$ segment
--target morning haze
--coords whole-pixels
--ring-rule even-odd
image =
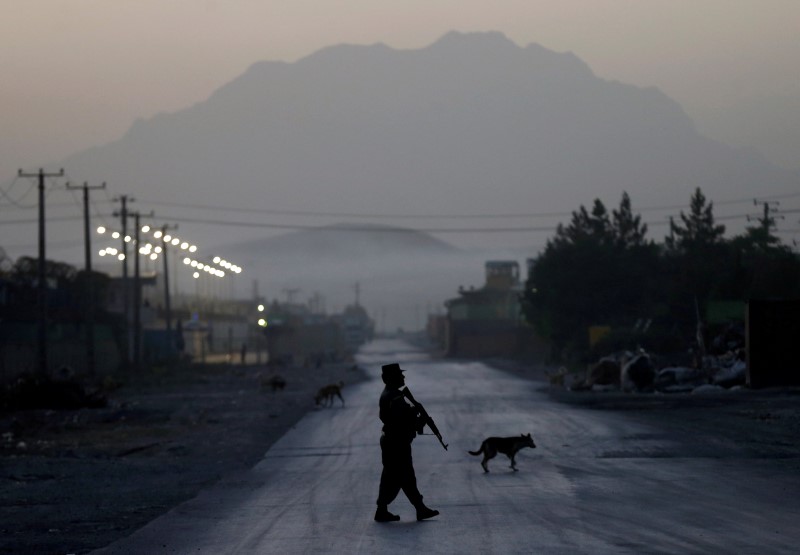
[[[450,33],[423,49],[397,50],[384,45],[328,47],[294,63],[260,62],[213,93],[209,99],[179,111],[137,121],[120,140],[64,159],[70,175],[79,181],[101,175],[110,183],[133,183],[142,201],[342,213],[385,215],[477,214],[481,215],[569,211],[598,197],[611,204],[628,190],[637,206],[685,204],[697,185],[713,200],[747,197],[753,193],[753,183],[767,184],[770,191],[784,191],[796,175],[773,166],[753,152],[734,149],[700,135],[680,105],[655,88],[641,88],[599,78],[576,55],[557,53],[535,44],[521,48],[500,33]],[[534,244],[529,238],[516,239],[517,246]]]
[[[397,306],[424,303],[437,307],[461,285],[481,285],[484,260],[534,257],[568,213],[599,198],[612,207],[628,191],[636,211],[643,207],[655,241],[666,235],[667,218],[686,206],[694,189],[700,186],[711,201],[721,201],[718,216],[738,216],[728,227],[739,230],[746,222],[742,205],[755,195],[787,193],[797,182],[797,173],[773,165],[752,149],[736,149],[702,135],[681,106],[658,89],[602,79],[576,54],[555,52],[537,44],[519,46],[501,32],[450,32],[421,49],[396,49],[383,44],[330,46],[294,62],[265,61],[256,63],[202,101],[184,109],[136,121],[120,139],[67,157],[61,163],[73,182],[104,180],[137,199],[136,209],[156,211],[156,219],[180,224],[180,235],[220,252],[234,252],[264,293],[273,296],[301,282],[307,294],[320,291],[337,307],[352,299],[352,283],[373,281],[372,289],[402,287]],[[387,261],[372,267],[365,256],[342,255],[334,267],[277,258],[258,248],[257,241],[298,229],[335,224],[361,225],[365,222],[427,231],[469,254],[454,267],[401,255],[403,272]],[[52,222],[51,234],[76,237],[72,245],[52,245],[50,258],[78,262],[80,254],[79,233],[59,232],[72,224]],[[9,254],[14,252],[19,236],[4,245]],[[420,282],[436,274],[440,283],[427,282],[421,293]],[[251,291],[240,282],[238,295]],[[370,229],[374,238],[387,233]]]
[[[0,22],[0,484],[0,553],[592,553],[795,553],[799,541],[800,377],[792,363],[799,328],[800,96],[797,0],[403,0],[169,0],[48,0],[8,2]]]

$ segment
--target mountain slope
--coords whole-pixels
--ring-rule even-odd
[[[609,208],[617,205],[623,191],[629,192],[636,211],[643,206],[687,206],[696,186],[712,201],[781,193],[796,186],[798,176],[771,166],[754,152],[734,149],[701,136],[680,106],[658,90],[599,79],[578,57],[532,44],[521,48],[498,33],[450,33],[424,49],[398,50],[382,45],[328,47],[294,63],[260,62],[201,102],[184,110],[136,122],[119,141],[80,153],[62,162],[73,182],[108,182],[113,191],[124,191],[138,199],[136,208],[155,211],[156,222],[180,222],[179,234],[202,246],[229,245],[218,253],[246,268],[237,288],[260,280],[262,292],[273,298],[289,287],[324,294],[330,307],[352,302],[354,282],[359,281],[368,310],[394,313],[387,321],[414,328],[422,325],[422,305],[438,307],[461,286],[481,286],[486,259],[533,257],[559,221],[531,218],[485,219],[486,215],[554,212],[567,213],[600,197]],[[532,226],[539,232],[447,234],[448,243],[494,248],[486,252],[449,254],[444,245],[374,227],[363,233],[326,228],[274,237],[277,229],[328,226],[350,218],[361,228],[368,222],[423,229]],[[213,219],[193,211],[213,206]],[[456,213],[475,216],[470,220],[442,218]],[[650,225],[653,238],[665,229]]]
[[[644,89],[598,78],[575,55],[555,53],[534,44],[521,49],[499,33],[449,34],[425,49],[400,51],[382,45],[329,47],[294,63],[259,62],[203,102],[182,111],[137,122],[120,141],[82,153],[64,162],[73,177],[134,184],[140,196],[151,201],[187,195],[208,203],[373,213],[493,213],[531,211],[539,208],[571,210],[600,196],[607,204],[616,203],[625,189],[637,205],[687,202],[694,188],[700,185],[710,198],[752,196],[754,183],[780,187],[797,177],[772,167],[753,153],[735,150],[700,136],[680,106],[656,89]]]
[[[445,256],[457,253],[458,249],[427,234],[402,228],[372,224],[340,224],[293,232],[266,239],[261,239],[231,244],[226,247],[226,252],[239,252],[256,253],[262,256],[287,258],[298,257],[320,259],[345,259],[353,261],[370,257],[401,256]]]

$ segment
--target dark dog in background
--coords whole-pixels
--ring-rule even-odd
[[[286,380],[279,375],[273,375],[268,378],[262,378],[261,382],[261,386],[265,388],[269,387],[274,393],[278,390],[283,390],[286,385]]]
[[[334,402],[334,397],[339,397],[343,407],[345,403],[341,393],[344,384],[341,380],[339,383],[327,385],[319,389],[314,398],[317,406],[321,405],[324,406],[332,406]]]
[[[508,437],[490,437],[484,440],[478,451],[468,451],[468,453],[475,456],[483,454],[483,460],[480,462],[485,472],[489,472],[487,462],[499,453],[504,454],[509,457],[511,463],[510,467],[516,472],[515,457],[516,453],[521,449],[526,447],[535,448],[536,446],[530,433],[518,436]]]

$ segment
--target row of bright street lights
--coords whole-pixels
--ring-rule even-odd
[[[201,271],[220,278],[225,276],[225,270],[235,274],[242,273],[242,268],[220,257],[213,257],[213,264],[221,266],[224,270],[215,266],[201,262],[187,256],[183,260],[184,264],[198,270],[192,274],[195,279],[199,278]],[[193,254],[198,248],[194,245],[156,229],[153,233],[153,237],[162,241],[167,244]],[[151,260],[155,261],[163,251],[162,246],[147,242],[138,248],[138,252]],[[113,247],[107,247],[100,250],[98,254],[102,257],[107,256],[114,256],[122,262],[125,258],[125,254]],[[135,243],[135,239],[128,234],[123,238],[119,231],[113,231],[110,236],[114,239],[121,239],[128,243]],[[98,234],[105,235],[108,231],[106,227],[100,225],[96,230]],[[146,225],[141,228],[142,233],[148,233],[153,229]]]
[[[257,322],[260,327],[265,327],[269,324],[267,324],[267,320],[265,318],[261,317]],[[263,313],[266,307],[262,304],[257,305],[257,309],[259,313]]]

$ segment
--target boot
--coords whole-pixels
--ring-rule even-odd
[[[421,521],[439,515],[439,511],[431,509],[421,503],[417,508],[416,517],[418,521]]]
[[[400,521],[400,516],[396,515],[389,512],[386,506],[379,506],[376,511],[374,518],[375,522],[387,522]]]

